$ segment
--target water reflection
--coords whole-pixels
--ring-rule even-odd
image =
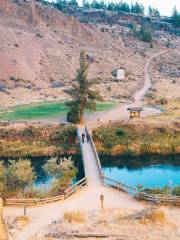
[[[157,155],[152,156],[118,156],[114,157],[110,156],[100,156],[102,166],[104,175],[115,180],[120,181],[127,184],[136,187],[139,183],[144,187],[158,187],[169,186],[171,187],[176,185],[180,185],[180,155],[167,156]]]
[[[53,177],[47,174],[43,167],[47,161],[50,157],[27,157],[27,159],[31,160],[31,163],[33,167],[37,177],[35,181],[34,182],[34,187],[38,189],[42,189],[46,192],[49,188],[53,180]],[[76,182],[79,180],[84,177],[84,170],[81,155],[73,155],[72,158],[73,161],[75,166],[77,167],[78,171],[76,178],[71,180],[74,184]],[[1,158],[5,165],[8,165],[8,159],[6,158]]]

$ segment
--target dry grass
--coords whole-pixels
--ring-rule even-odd
[[[119,209],[115,212],[114,217],[116,221],[121,221],[122,219],[123,218],[127,216],[128,214],[128,212],[122,209]]]
[[[86,222],[86,217],[84,212],[80,211],[76,210],[78,211],[65,211],[64,213],[64,217],[63,215],[64,220],[68,221],[69,222],[83,223]]]
[[[4,229],[4,225],[1,220],[0,218],[0,238],[1,240],[5,240],[6,238],[5,230]]]
[[[121,223],[125,221],[127,223],[131,224],[135,224],[135,222],[137,222],[141,224],[147,225],[148,224],[163,224],[167,222],[165,213],[163,209],[161,208],[157,209],[157,208],[150,207],[152,208],[146,208],[142,210],[136,212],[132,214],[132,213],[129,214],[122,211],[118,211],[114,217],[114,218],[117,222],[121,222]]]
[[[146,213],[144,215],[140,220],[140,222],[141,224],[156,223],[164,224],[166,221],[166,217],[164,211],[161,209],[152,209],[154,210],[149,211]]]
[[[177,99],[173,99],[169,100],[167,104],[165,105],[163,105],[164,110],[165,110],[162,114],[155,116],[151,116],[147,117],[147,120],[149,120],[157,122],[159,121],[160,122],[167,122],[178,121],[176,122],[180,121],[180,98],[175,98]]]
[[[29,223],[30,223],[30,221],[29,217],[25,216],[19,216],[15,218],[13,222],[13,225],[17,225],[15,226],[19,229],[22,229],[24,227]]]

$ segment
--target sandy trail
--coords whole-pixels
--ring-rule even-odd
[[[128,120],[129,118],[129,113],[127,109],[127,108],[132,107],[143,107],[143,110],[141,114],[142,117],[147,117],[145,116],[160,114],[162,110],[152,107],[143,106],[143,105],[143,99],[146,94],[151,86],[152,86],[152,81],[151,77],[149,73],[149,69],[153,60],[158,57],[170,51],[171,51],[171,49],[167,49],[151,56],[147,61],[144,68],[144,83],[141,89],[137,91],[134,95],[134,99],[133,103],[126,104],[120,105],[114,108],[109,111],[100,113],[95,113],[90,116],[86,116],[86,121],[89,123],[96,121],[96,123],[99,117],[100,122],[106,123],[109,121]]]
[[[99,174],[93,152],[91,147],[89,143],[85,142],[83,148],[84,153],[85,157],[84,162],[86,176],[88,179],[88,186],[82,189],[67,199],[63,201],[53,203],[28,209],[27,213],[31,220],[31,223],[21,231],[18,232],[16,238],[18,240],[27,240],[38,231],[42,231],[43,228],[49,224],[61,218],[65,210],[82,210],[86,211],[100,209],[100,199],[99,201],[100,194],[104,194],[105,200],[105,208],[121,208],[140,209],[144,207],[144,205],[134,200],[133,198],[126,194],[112,189],[104,186],[101,183]],[[99,116],[102,122],[106,122],[110,120],[115,120],[128,119],[128,113],[127,108],[131,106],[137,106],[142,105],[142,101],[143,97],[146,93],[151,85],[151,79],[149,75],[148,70],[152,60],[156,57],[167,52],[168,50],[159,53],[151,57],[147,62],[145,66],[145,81],[143,86],[134,96],[134,103],[124,105],[102,114],[98,115],[94,118],[88,119],[88,122],[95,121]],[[23,209],[16,207],[6,207],[4,213],[5,217],[13,219],[18,216],[23,214]],[[159,110],[152,108],[145,108],[142,115],[144,116],[152,114],[157,114]]]

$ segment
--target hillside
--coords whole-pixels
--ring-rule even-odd
[[[97,78],[97,87],[106,98],[115,98],[123,101],[131,98],[132,94],[139,86],[143,84],[143,74],[145,62],[152,54],[166,48],[167,39],[170,39],[172,45],[178,41],[178,37],[162,31],[156,31],[153,46],[150,43],[141,41],[133,36],[128,26],[122,26],[115,22],[112,24],[96,21],[93,24],[90,20],[84,23],[73,16],[69,16],[58,10],[49,6],[44,5],[38,2],[24,0],[20,1],[0,0],[0,60],[1,64],[0,73],[0,85],[12,94],[6,95],[0,91],[0,105],[11,105],[45,100],[62,99],[68,97],[64,90],[70,86],[72,82],[78,67],[79,54],[81,50],[85,50],[87,54],[87,58],[90,62],[89,77]],[[118,67],[124,67],[126,71],[126,76],[124,80],[119,82],[112,76],[111,72]]]

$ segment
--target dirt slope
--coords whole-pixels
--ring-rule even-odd
[[[97,86],[105,97],[114,97],[122,100],[128,99],[139,86],[143,84],[143,72],[145,61],[152,53],[162,49],[163,45],[159,43],[155,43],[153,49],[150,48],[149,43],[142,43],[129,36],[128,39],[123,39],[119,33],[115,34],[113,27],[108,31],[103,32],[99,29],[103,26],[81,23],[73,17],[68,16],[59,11],[52,8],[33,1],[22,0],[17,1],[7,0],[0,0],[0,60],[1,64],[0,73],[0,86],[4,87],[12,93],[9,97],[0,92],[0,105],[7,105],[27,103],[36,100],[41,101],[67,97],[63,90],[71,84],[78,66],[79,52],[85,50],[91,63],[89,71],[90,77],[98,77],[100,81]],[[120,66],[126,68],[126,77],[124,82],[116,82],[111,74],[112,70]]]

